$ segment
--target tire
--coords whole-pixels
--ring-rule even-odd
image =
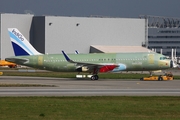
[[[98,75],[93,75],[92,77],[91,75],[91,80],[94,80],[92,81],[97,80],[99,79]]]
[[[12,68],[14,67],[10,65],[7,67]]]
[[[163,79],[161,76],[157,79],[160,81],[164,80]]]
[[[95,75],[91,76],[91,80],[95,81],[93,80],[95,80],[95,76],[93,76]]]
[[[96,81],[97,80],[99,79],[98,75],[94,75]]]

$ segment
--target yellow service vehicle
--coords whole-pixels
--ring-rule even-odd
[[[173,80],[174,78],[172,73],[166,73],[165,75],[153,76],[146,77],[140,78],[140,80],[149,81],[147,80],[152,81],[156,81],[169,80]]]
[[[0,60],[0,66],[8,66],[10,68],[16,68],[17,66],[17,64],[3,60]]]
[[[3,72],[0,72],[0,76],[3,75]]]

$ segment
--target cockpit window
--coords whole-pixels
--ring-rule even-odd
[[[160,57],[160,60],[166,60],[170,58],[167,57]]]

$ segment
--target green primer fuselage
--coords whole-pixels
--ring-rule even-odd
[[[86,65],[85,63],[90,64],[88,63],[94,64],[108,65],[110,64],[117,65],[121,66],[118,69],[117,67],[115,72],[122,71],[150,71],[166,69],[170,68],[170,60],[166,59],[162,59],[166,57],[165,56],[160,54],[149,52],[144,52],[140,53],[103,53],[83,54],[68,54],[69,57],[75,62],[81,62],[85,64],[83,66],[87,66]],[[77,64],[68,62],[65,58],[63,54],[46,54],[42,55],[38,55],[24,56],[20,56],[8,58],[7,57],[7,61],[14,62],[18,64],[27,66],[40,69],[54,71],[70,71],[68,72],[76,71],[77,68],[82,66],[77,66]],[[16,60],[19,59],[23,59],[27,60],[26,62],[20,61],[22,60]],[[93,69],[89,69],[89,71],[93,71]],[[14,61],[13,59],[17,59]]]

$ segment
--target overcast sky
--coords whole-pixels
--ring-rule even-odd
[[[3,13],[18,13],[23,14],[27,12],[31,12],[35,15],[47,15],[68,16],[76,16],[81,17],[95,15],[99,15],[112,17],[131,18],[136,18],[140,15],[150,15],[159,16],[172,17],[176,17],[180,18],[180,0],[0,0],[0,12]]]

